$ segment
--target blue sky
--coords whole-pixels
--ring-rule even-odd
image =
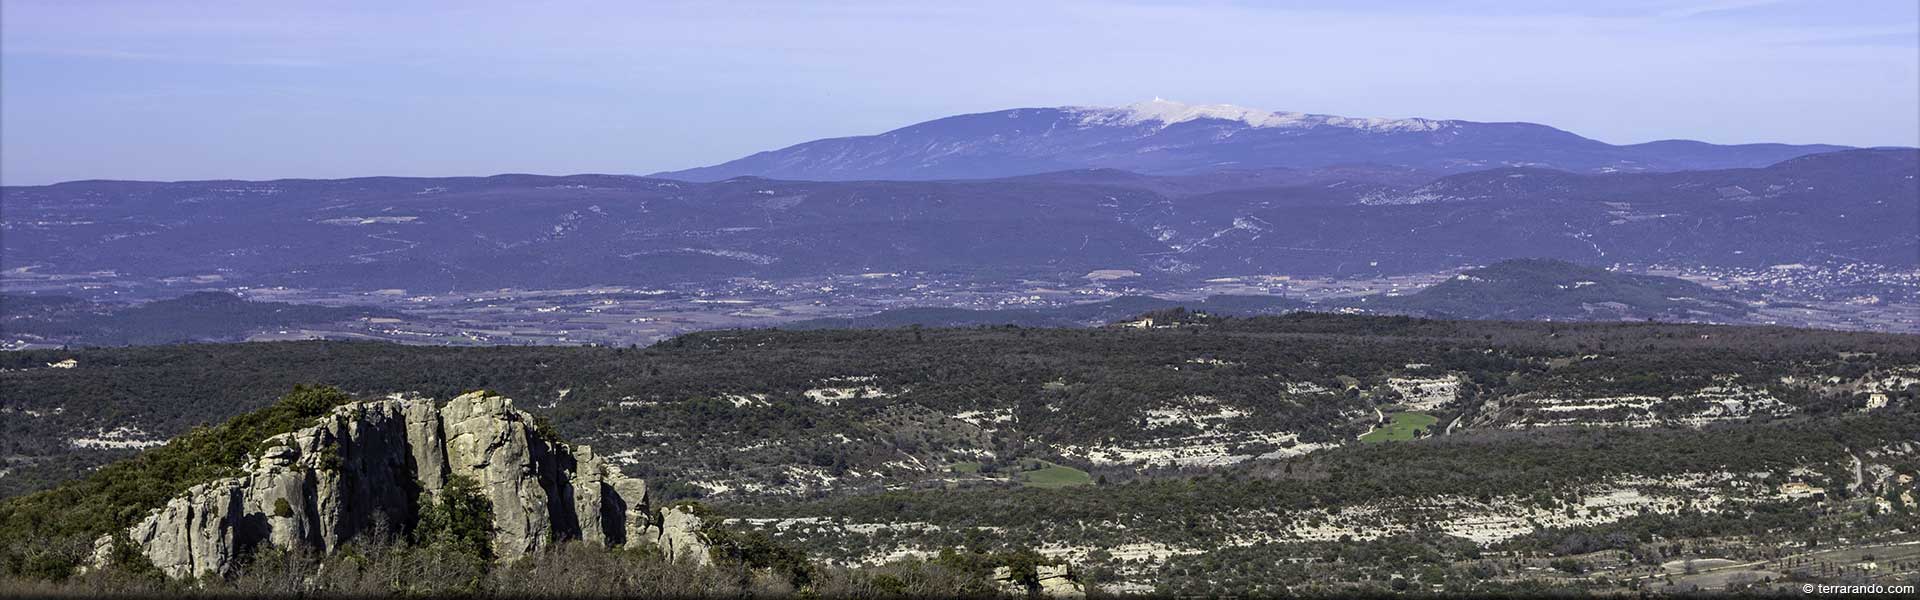
[[[115,2],[7,0],[0,4],[0,180],[11,186],[90,178],[179,179],[653,172],[702,165],[821,137],[870,134],[940,116],[1026,106],[1119,105],[1154,98],[1342,115],[1540,122],[1616,144],[1680,137],[1710,141],[1920,145],[1920,1],[1715,0],[1294,2],[458,2]]]

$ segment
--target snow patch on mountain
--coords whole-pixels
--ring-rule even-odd
[[[1064,109],[1079,114],[1081,126],[1133,126],[1157,122],[1161,128],[1184,122],[1203,119],[1237,121],[1254,128],[1308,128],[1320,126],[1349,128],[1375,132],[1407,132],[1434,131],[1451,125],[1448,121],[1414,118],[1399,119],[1385,118],[1359,118],[1280,111],[1269,111],[1224,104],[1193,105],[1156,98],[1150,101],[1119,107],[1068,107]]]

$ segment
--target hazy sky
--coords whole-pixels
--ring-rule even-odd
[[[1617,144],[1681,137],[1713,141],[1920,145],[1920,3],[1913,0],[1713,0],[1294,2],[685,2],[385,2],[119,2],[0,0],[0,182],[16,185],[94,178],[176,179],[653,172],[702,165],[821,137],[870,134],[940,116],[1026,106],[1125,104],[1152,98],[1344,115],[1534,121]]]

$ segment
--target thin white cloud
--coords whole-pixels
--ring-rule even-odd
[[[1708,2],[1699,2],[1671,8],[1660,13],[1661,17],[1676,19],[1683,19],[1718,13],[1734,12],[1767,6],[1781,4],[1785,0],[1717,0]]]
[[[218,54],[184,54],[87,48],[24,47],[7,49],[5,54],[19,56],[36,56],[144,62],[182,63],[239,66],[312,68],[336,66],[336,63],[324,60],[303,58],[253,57]]]

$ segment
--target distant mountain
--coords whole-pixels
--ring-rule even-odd
[[[740,277],[775,278],[870,272],[922,272],[1004,280],[1011,277],[1078,278],[1095,269],[1129,269],[1156,280],[1267,274],[1345,276],[1434,271],[1528,256],[1582,262],[1757,267],[1788,263],[1831,262],[1913,265],[1920,254],[1920,150],[1855,150],[1800,157],[1763,168],[1661,173],[1580,174],[1536,168],[1505,168],[1453,174],[1423,183],[1402,183],[1398,172],[1355,170],[1296,178],[1276,174],[1150,177],[1115,171],[1081,171],[996,180],[801,182],[746,178],[713,183],[602,175],[147,183],[98,181],[0,189],[6,235],[0,237],[0,270],[9,281],[119,280],[219,276],[225,286],[280,285],[310,288],[441,290],[666,284]]]
[[[1557,260],[1515,259],[1464,272],[1451,279],[1404,296],[1374,295],[1351,304],[1373,310],[1447,318],[1522,320],[1610,320],[1731,321],[1750,312],[1745,304],[1727,294],[1678,278],[1626,274]]]
[[[1071,327],[1106,324],[1147,312],[1179,307],[1226,316],[1249,316],[1284,313],[1308,307],[1305,302],[1277,296],[1217,295],[1196,301],[1181,301],[1142,296],[1125,296],[1106,301],[1040,309],[977,310],[939,307],[921,307],[889,310],[860,317],[811,319],[780,325],[784,329],[877,329],[913,326],[938,327],[956,327],[1014,325],[1029,327]]]
[[[823,181],[868,180],[923,180],[993,178],[1064,170],[1109,168],[1152,174],[1192,174],[1223,170],[1314,168],[1356,163],[1384,164],[1440,171],[1457,171],[1507,167],[1538,167],[1581,172],[1652,171],[1757,167],[1802,155],[1846,149],[1842,146],[1765,144],[1719,145],[1683,140],[1616,146],[1532,122],[1492,123],[1455,120],[1359,118],[1259,110],[1227,105],[1190,105],[1157,99],[1122,107],[1023,108],[942,118],[875,135],[824,139],[755,154],[713,166],[659,173],[655,176],[691,181],[715,181],[744,176]]]
[[[141,345],[194,341],[235,341],[257,330],[344,321],[370,317],[399,317],[403,315],[382,309],[355,307],[332,307],[251,301],[226,292],[196,292],[185,296],[124,307],[102,305],[66,297],[40,297],[8,294],[0,302],[0,331],[9,336],[28,336],[47,342],[82,346]]]

